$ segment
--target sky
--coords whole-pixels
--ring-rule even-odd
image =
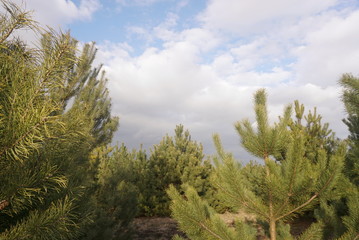
[[[240,146],[240,139],[234,128],[235,122],[248,118],[255,124],[253,109],[253,95],[257,89],[266,88],[268,95],[268,109],[271,122],[276,121],[286,105],[298,100],[305,105],[307,112],[317,106],[317,111],[336,133],[337,137],[344,138],[349,134],[342,120],[345,116],[344,107],[340,100],[341,89],[337,82],[344,72],[359,77],[359,0],[265,0],[68,0],[13,0],[29,10],[33,10],[33,16],[41,25],[64,30],[70,30],[72,35],[82,43],[95,41],[98,49],[95,66],[102,63],[108,79],[108,86],[112,100],[112,114],[120,117],[120,126],[114,137],[114,142],[124,143],[130,148],[138,148],[142,144],[145,149],[159,143],[166,134],[173,135],[175,126],[182,123],[190,132],[193,139],[203,144],[205,154],[215,154],[212,135],[217,132],[221,137],[224,148],[243,161],[252,159]]]

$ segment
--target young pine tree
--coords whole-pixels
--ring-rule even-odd
[[[340,83],[344,89],[342,97],[348,116],[347,118],[342,121],[347,125],[350,134],[348,139],[350,146],[349,151],[347,155],[345,169],[346,167],[346,174],[355,185],[359,187],[359,79],[349,74],[346,74],[341,78]]]
[[[46,50],[39,48],[29,48],[21,40],[14,38],[14,30],[30,28],[36,30],[36,26],[31,20],[28,14],[12,3],[7,1],[1,1],[3,8],[0,18],[0,116],[0,233],[0,239],[68,239],[77,237],[79,233],[78,216],[74,208],[74,199],[67,196],[49,201],[49,197],[55,195],[68,187],[68,180],[65,175],[60,172],[57,166],[47,159],[41,160],[38,157],[44,145],[48,140],[65,135],[64,124],[59,117],[53,114],[60,109],[60,103],[52,99],[49,93],[55,89],[64,88],[63,75],[67,70],[67,65],[76,59],[66,56],[71,56],[74,50],[69,35],[52,33],[53,45],[53,55],[48,59]]]
[[[347,118],[342,121],[347,125],[350,134],[347,140],[349,143],[349,149],[345,161],[345,173],[352,185],[347,183],[347,190],[348,194],[346,199],[347,205],[347,216],[342,217],[346,230],[345,234],[340,239],[346,240],[359,239],[359,79],[349,74],[344,74],[340,80],[340,83],[344,89],[342,97],[348,116]]]
[[[224,152],[218,135],[213,136],[219,158],[215,159],[216,167],[213,179],[214,184],[225,200],[230,206],[234,206],[256,216],[258,222],[264,222],[268,227],[268,234],[271,240],[280,239],[292,239],[289,233],[289,227],[285,226],[285,222],[314,207],[321,200],[330,199],[332,191],[341,175],[345,150],[345,146],[340,146],[330,157],[323,148],[315,149],[317,158],[315,163],[305,156],[305,141],[302,130],[289,131],[287,127],[290,121],[291,106],[285,108],[284,114],[274,126],[269,126],[266,102],[266,94],[264,90],[258,90],[255,95],[255,104],[254,109],[256,114],[257,132],[253,129],[252,124],[247,120],[236,123],[236,128],[241,138],[242,146],[253,155],[263,160],[262,164],[258,164],[252,178],[248,178],[239,162],[235,161],[232,155]],[[186,200],[181,196],[173,186],[168,192],[172,200],[171,208],[173,217],[178,220],[181,228],[192,239],[255,239],[255,234],[248,224],[238,222],[234,228],[226,226],[206,203],[202,202],[190,187],[186,192]],[[303,233],[300,239],[321,239],[321,223],[314,223],[307,231]],[[283,153],[284,158],[277,162],[274,157]]]
[[[142,206],[146,215],[162,215],[166,216],[170,215],[169,207],[170,201],[166,193],[166,189],[172,184],[178,189],[181,189],[184,184],[189,184],[193,186],[201,196],[204,196],[209,188],[209,184],[207,180],[211,171],[211,164],[207,161],[203,161],[204,156],[202,145],[192,140],[188,130],[184,131],[183,125],[177,125],[175,131],[175,137],[168,136],[164,137],[160,144],[154,146],[154,148],[148,161],[146,178],[147,180],[146,189],[144,189]]]
[[[102,147],[97,149],[92,155],[93,161],[99,162],[97,178],[97,185],[95,193],[95,205],[93,206],[95,210],[94,215],[95,223],[86,233],[84,239],[122,239],[126,240],[131,238],[131,231],[130,224],[132,220],[136,215],[138,211],[138,202],[139,190],[134,184],[136,176],[135,172],[136,152],[129,152],[123,144],[121,147],[109,148]]]
[[[47,202],[51,202],[57,199],[61,199],[67,196],[75,200],[74,204],[79,217],[76,222],[82,231],[87,233],[89,228],[93,229],[92,225],[96,223],[94,214],[96,203],[95,195],[97,166],[91,163],[91,154],[94,149],[101,147],[111,142],[112,136],[118,125],[118,118],[111,116],[111,102],[106,84],[107,81],[100,67],[97,68],[91,67],[96,54],[96,50],[93,43],[85,44],[81,53],[77,55],[77,41],[69,37],[69,44],[72,50],[65,55],[61,56],[65,59],[73,59],[65,65],[61,80],[62,86],[47,90],[47,93],[52,100],[57,103],[58,108],[50,114],[56,116],[63,124],[62,132],[57,132],[58,137],[49,139],[45,142],[36,157],[40,161],[48,161],[57,167],[60,173],[66,176],[68,184],[61,192],[52,195],[47,198]],[[55,40],[52,35],[45,33],[41,41],[41,46],[44,52],[44,59],[51,59],[56,50]]]
[[[290,131],[294,132],[299,130],[303,133],[305,150],[304,156],[313,162],[317,162],[318,158],[319,149],[324,149],[327,153],[329,157],[338,149],[341,141],[335,137],[335,135],[329,127],[329,123],[322,123],[322,116],[318,114],[315,107],[313,111],[309,110],[309,113],[305,115],[305,107],[296,100],[294,103],[295,114],[289,124]],[[320,201],[319,206],[306,212],[304,218],[314,218],[323,223],[323,239],[333,239],[340,236],[345,230],[345,226],[343,225],[341,217],[345,215],[346,208],[344,199],[347,193],[348,186],[349,182],[343,174],[340,178],[339,183],[332,193],[333,197],[328,201]],[[297,219],[300,223],[301,218]]]
[[[105,79],[99,68],[91,68],[96,51],[93,44],[86,44],[81,54],[77,58],[77,42],[68,34],[57,34],[52,31],[38,32],[43,37],[39,48],[29,48],[20,40],[13,37],[15,29],[30,27],[36,30],[36,26],[29,18],[28,14],[10,2],[2,1],[5,11],[1,16],[0,49],[0,72],[1,76],[0,93],[0,132],[1,136],[0,147],[0,179],[2,183],[0,187],[0,239],[71,239],[80,237],[94,219],[94,195],[96,167],[91,165],[90,154],[95,148],[109,143],[118,124],[118,119],[110,114],[111,105]],[[68,104],[72,98],[72,104]]]

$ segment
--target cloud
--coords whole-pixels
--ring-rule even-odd
[[[339,8],[334,0],[315,2],[304,1],[291,3],[285,1],[273,0],[262,4],[257,13],[258,1],[222,1],[212,0],[200,15],[203,24],[190,28],[178,30],[178,24],[181,19],[175,14],[169,13],[163,23],[152,28],[134,28],[130,30],[152,41],[161,40],[163,45],[149,46],[140,55],[132,56],[133,46],[129,43],[109,43],[99,46],[99,56],[103,61],[110,80],[109,87],[113,101],[113,112],[120,117],[121,126],[115,140],[124,142],[130,147],[137,147],[142,142],[146,149],[159,142],[166,133],[171,134],[176,124],[182,123],[189,129],[194,139],[203,143],[206,153],[213,154],[212,133],[219,133],[226,149],[242,159],[253,159],[240,148],[240,140],[233,125],[236,121],[247,118],[254,123],[252,96],[257,89],[265,87],[268,91],[269,119],[274,123],[282,113],[285,105],[298,100],[306,106],[307,112],[317,106],[317,112],[323,116],[323,122],[328,122],[339,137],[345,138],[347,134],[346,126],[340,121],[345,115],[343,105],[340,100],[341,89],[337,84],[338,79],[343,72],[359,73],[356,64],[358,57],[356,44],[359,40],[355,25],[359,21],[357,9]],[[217,29],[227,31],[223,35]]]
[[[168,1],[166,0],[116,0],[116,2],[123,6],[148,6],[154,4],[158,2],[164,1]]]
[[[237,121],[248,117],[254,121],[252,106],[253,93],[258,89],[270,83],[275,86],[268,86],[269,93],[270,115],[273,122],[281,114],[285,103],[291,103],[296,99],[300,99],[307,103],[308,108],[316,105],[325,111],[326,115],[333,119],[333,109],[328,109],[327,102],[336,103],[329,106],[336,106],[335,110],[340,108],[337,93],[328,94],[328,89],[323,89],[314,85],[308,85],[300,88],[289,84],[280,84],[281,79],[286,79],[291,74],[281,69],[274,69],[269,72],[263,73],[239,71],[236,76],[226,76],[227,69],[221,69],[216,60],[208,64],[203,64],[197,61],[201,55],[197,45],[190,41],[180,41],[169,45],[164,49],[149,48],[142,55],[132,58],[127,45],[118,45],[110,43],[106,46],[100,46],[99,54],[107,57],[105,68],[110,79],[109,87],[113,102],[113,114],[120,116],[121,127],[116,137],[117,141],[124,142],[130,147],[137,147],[141,143],[147,148],[160,141],[166,133],[172,133],[176,124],[184,124],[186,128],[189,128],[193,138],[204,144],[206,152],[210,154],[214,153],[212,138],[212,133],[220,133],[224,144],[229,151],[234,152],[236,156],[247,156],[239,146],[239,138],[234,129],[233,124]],[[237,68],[233,61],[223,65],[224,68]],[[335,92],[337,88],[329,88],[330,92]]]
[[[294,1],[278,0],[263,1],[257,0],[248,1],[228,0],[211,0],[206,9],[202,12],[198,18],[202,21],[205,27],[212,29],[217,29],[240,34],[257,33],[265,31],[271,31],[271,26],[276,26],[286,22],[290,21],[299,17],[308,16],[312,14],[316,14],[323,10],[327,9],[335,4],[338,0],[324,0],[320,1],[302,0],[292,0]]]
[[[178,2],[176,6],[176,10],[178,11],[185,7],[189,4],[189,0],[182,0]]]
[[[110,51],[101,54],[104,55],[112,54],[112,58],[106,64],[109,76],[116,75],[110,83],[120,97],[129,100],[139,106],[145,106],[149,104],[155,105],[159,105],[168,107],[181,99],[186,99],[187,95],[195,94],[207,77],[203,75],[196,62],[198,50],[191,44],[184,42],[179,42],[169,48],[161,50],[154,48],[147,49],[143,54],[138,57],[129,57],[130,54],[120,46],[107,47]],[[133,96],[134,90],[140,97]],[[102,48],[100,45],[100,53]]]
[[[94,12],[96,12],[101,6],[99,0],[81,0],[78,7],[73,1],[69,0],[54,0],[48,1],[38,0],[34,0],[26,1],[24,5],[22,0],[15,0],[13,1],[21,6],[25,6],[25,9],[32,11],[33,9],[33,16],[35,20],[39,22],[44,26],[49,26],[54,28],[58,28],[77,20],[85,21],[91,19]]]
[[[63,30],[67,30],[67,25],[75,21],[87,21],[91,20],[94,13],[101,8],[100,0],[81,0],[78,6],[73,1],[69,0],[53,0],[49,1],[35,0],[30,0],[25,2],[21,0],[12,0],[16,4],[22,9],[29,11],[32,19],[39,23],[39,26],[45,29],[49,27],[58,31]],[[25,30],[19,30],[15,32],[15,36],[22,38],[29,46],[38,46],[40,36],[38,32]]]
[[[184,28],[182,15],[168,12],[164,21],[160,25],[144,28],[139,25],[127,27],[128,42],[103,41],[99,48],[96,63],[103,63],[109,79],[108,85],[113,103],[113,114],[120,116],[120,128],[114,139],[136,149],[142,143],[146,149],[159,142],[166,133],[172,134],[176,124],[182,123],[190,130],[193,139],[203,143],[206,153],[213,154],[212,133],[219,133],[226,149],[232,152],[238,157],[250,159],[239,146],[240,139],[232,125],[237,121],[248,117],[254,124],[253,95],[257,89],[265,87],[268,92],[269,115],[273,123],[282,112],[285,105],[297,99],[305,105],[307,110],[317,107],[318,111],[340,137],[344,138],[348,133],[341,120],[344,116],[344,108],[339,98],[341,89],[336,83],[343,72],[350,72],[357,76],[359,70],[356,63],[359,56],[357,45],[359,38],[356,26],[359,21],[359,10],[349,5],[339,6],[339,1],[333,0],[314,1],[304,0],[285,1],[281,0],[259,1],[211,0],[198,17],[200,22],[192,22],[191,27]],[[81,1],[90,4],[76,6],[73,2],[56,0],[52,5],[58,4],[57,8],[49,11],[50,16],[40,15],[54,24],[89,19],[99,6],[97,1]],[[122,5],[148,6],[162,0],[150,0],[148,1],[117,1]],[[45,11],[49,3],[40,6],[38,1],[33,0],[31,4],[38,4],[41,12]],[[137,46],[134,42],[142,41],[143,45]],[[191,1],[180,1],[185,5]]]
[[[359,10],[352,12],[349,16],[343,17],[335,17],[326,23],[318,30],[308,33],[302,46],[297,47],[295,51],[298,60],[294,67],[296,74],[296,79],[300,84],[311,83],[321,86],[325,86],[336,85],[338,80],[343,73],[352,73],[355,75],[359,74],[358,62],[359,56],[359,50],[357,46],[359,41],[359,33],[357,29],[357,24],[359,21]]]

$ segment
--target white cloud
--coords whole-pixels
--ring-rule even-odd
[[[101,6],[99,0],[81,0],[78,7],[73,1],[69,0],[53,0],[49,1],[37,0],[28,0],[23,4],[24,1],[20,0],[15,0],[13,1],[21,6],[25,6],[25,9],[29,10],[33,10],[33,18],[44,26],[49,26],[55,28],[62,27],[67,24],[77,20],[90,20],[94,12],[98,10]]]
[[[97,10],[101,8],[100,0],[80,0],[80,4],[77,6],[73,1],[69,0],[53,0],[49,1],[35,0],[27,0],[26,2],[21,0],[14,0],[12,1],[20,7],[20,8],[30,12],[31,18],[37,22],[41,28],[46,29],[49,27],[57,31],[66,30],[68,24],[75,21],[86,21],[91,20],[92,16]],[[15,32],[15,36],[18,36],[24,40],[29,46],[39,45],[39,36],[38,32],[25,30],[26,31],[20,30]]]
[[[327,95],[318,87],[314,86],[312,92],[307,91],[312,87],[297,88],[293,86],[289,89],[277,87],[279,81],[288,78],[289,73],[281,69],[274,69],[270,72],[265,73],[247,72],[239,72],[237,76],[226,76],[215,63],[206,65],[197,62],[201,52],[190,42],[180,41],[162,50],[154,48],[148,49],[141,55],[137,57],[132,57],[124,45],[117,45],[101,47],[99,53],[103,56],[107,56],[107,61],[106,69],[110,80],[109,87],[113,102],[113,113],[121,117],[121,126],[116,140],[123,141],[131,147],[137,147],[142,142],[146,148],[156,143],[167,133],[172,133],[175,124],[183,123],[191,132],[194,138],[204,144],[207,153],[213,153],[212,134],[216,132],[220,133],[227,148],[238,156],[243,155],[243,151],[239,147],[239,139],[233,127],[234,122],[250,116],[253,120],[252,99],[253,93],[260,87],[269,83],[277,85],[268,89],[275,94],[269,96],[270,108],[276,110],[271,112],[271,118],[274,119],[282,113],[283,103],[289,103],[307,96],[306,93],[315,98],[323,94],[324,100],[336,100],[337,95]],[[235,68],[235,64],[229,62],[225,67]],[[284,97],[276,102],[279,95]]]
[[[177,38],[178,33],[171,29],[177,25],[178,17],[176,14],[169,12],[171,13],[168,13],[165,20],[159,25],[151,29],[153,35],[158,38],[164,41],[170,41]]]
[[[158,2],[165,1],[169,1],[167,0],[117,0],[115,1],[124,6],[136,5],[134,6],[146,6],[154,4]]]
[[[183,123],[190,131],[194,139],[203,143],[207,153],[214,153],[211,135],[216,132],[221,135],[225,148],[243,157],[243,151],[239,147],[239,139],[232,125],[237,121],[247,117],[254,122],[252,96],[258,88],[266,87],[268,91],[269,112],[271,121],[275,121],[282,112],[284,105],[297,99],[304,104],[308,111],[317,105],[318,113],[323,114],[323,122],[328,122],[341,138],[346,136],[346,128],[341,120],[344,116],[344,109],[339,98],[341,92],[336,82],[343,72],[359,73],[358,65],[359,53],[357,46],[359,35],[357,28],[359,13],[355,8],[340,8],[336,6],[338,0],[325,0],[321,1],[299,0],[290,1],[280,0],[260,1],[210,0],[206,9],[199,16],[203,25],[194,23],[192,28],[181,29],[181,16],[170,12],[162,24],[147,28],[132,26],[127,28],[129,38],[137,37],[144,40],[143,52],[134,51],[136,46],[131,45],[131,41],[119,43],[105,41],[99,48],[96,62],[104,62],[109,80],[108,84],[113,104],[113,114],[120,116],[120,128],[115,140],[123,141],[130,147],[137,147],[143,142],[145,149],[158,142],[167,133],[172,133],[176,124]],[[98,1],[84,1],[78,7],[70,1],[56,0],[51,4],[58,7],[51,9],[48,2],[40,6],[40,0],[33,0],[28,2],[40,9],[41,16],[54,24],[62,24],[77,20],[89,19],[98,6]],[[142,6],[152,4],[161,0],[136,1],[117,1],[124,6],[130,4]],[[182,0],[183,6],[191,2]]]
[[[181,10],[183,8],[188,5],[190,0],[182,0],[178,2],[176,8],[177,11]]]
[[[342,74],[348,72],[357,75],[359,74],[359,68],[357,63],[359,58],[359,51],[358,47],[359,37],[358,25],[359,19],[359,11],[355,11],[346,17],[336,17],[327,22],[318,30],[308,33],[305,40],[305,45],[297,48],[296,53],[298,60],[294,67],[297,74],[296,79],[299,83],[313,83],[322,86],[336,85],[338,80]]]
[[[208,51],[212,49],[217,46],[221,43],[220,37],[216,34],[208,30],[201,28],[193,28],[185,29],[181,31],[175,30],[175,28],[179,19],[178,15],[171,12],[170,11],[167,15],[165,20],[160,24],[156,26],[151,28],[147,28],[136,26],[131,26],[127,27],[128,38],[131,39],[135,37],[143,39],[147,44],[151,44],[156,40],[163,40],[163,48],[169,48],[173,45],[177,45],[181,41],[189,44],[195,47],[200,51]]]
[[[127,44],[109,44],[100,47],[99,53],[105,61],[111,95],[113,99],[113,110],[121,119],[121,126],[116,139],[136,148],[142,142],[146,148],[156,143],[167,133],[172,133],[176,124],[182,123],[191,131],[193,138],[203,143],[207,153],[214,153],[211,135],[218,131],[226,148],[237,156],[247,156],[239,146],[239,138],[232,125],[237,121],[247,117],[254,122],[252,97],[256,89],[264,87],[268,89],[269,115],[273,123],[282,112],[285,104],[292,103],[297,99],[306,106],[307,111],[317,107],[318,112],[323,116],[323,122],[328,122],[338,136],[344,138],[348,132],[341,120],[344,116],[344,109],[340,99],[340,89],[337,84],[340,74],[346,72],[358,73],[357,60],[359,56],[356,45],[359,40],[356,24],[359,20],[358,11],[333,7],[337,1],[331,0],[316,2],[306,0],[293,2],[274,0],[266,2],[246,1],[212,0],[200,17],[205,25],[181,30],[175,30],[180,20],[176,14],[169,14],[163,23],[151,29],[132,29],[132,31],[149,38],[163,41],[163,46],[149,47],[139,56],[131,56],[132,47]],[[230,34],[218,34],[218,29],[230,32]]]
[[[281,65],[280,61],[287,56],[286,50],[286,46],[281,45],[280,39],[274,39],[266,36],[264,37],[258,37],[258,38],[246,43],[240,43],[236,46],[229,49],[228,51],[238,63],[240,67],[244,70],[249,71],[259,68],[263,68],[264,65],[268,64],[277,65]]]
[[[155,48],[149,48],[140,57],[130,58],[127,57],[126,50],[121,47],[116,46],[108,52],[102,53],[104,55],[113,54],[113,58],[107,62],[107,71],[110,76],[115,75],[110,83],[113,84],[112,89],[116,88],[116,94],[121,98],[133,101],[140,105],[147,105],[149,104],[165,106],[170,106],[180,99],[186,99],[187,96],[195,93],[205,79],[196,63],[197,55],[197,49],[191,44],[184,42],[179,42],[170,48],[159,50]],[[133,96],[134,92],[142,97]],[[100,54],[102,49],[100,45]]]
[[[315,14],[332,6],[338,1],[336,0],[324,0],[320,1],[304,0],[294,0],[290,1],[284,0],[272,0],[268,1],[254,0],[249,1],[239,0],[211,0],[203,13],[199,17],[199,18],[207,28],[223,30],[231,32],[243,34],[254,33],[259,33],[263,31],[271,31],[271,26],[276,27],[284,22],[288,22],[299,17],[307,16],[311,14]]]
[[[128,39],[139,39],[144,41],[148,44],[150,44],[152,43],[154,39],[153,36],[149,30],[143,27],[135,26],[129,26],[125,29],[127,30],[126,33]]]

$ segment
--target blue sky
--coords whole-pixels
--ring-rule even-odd
[[[119,42],[130,42],[134,50],[134,54],[140,54],[146,47],[153,46],[160,47],[164,43],[158,39],[149,39],[142,35],[142,33],[135,31],[141,29],[151,29],[159,25],[172,16],[175,16],[177,22],[173,27],[174,30],[178,31],[198,25],[198,21],[196,17],[201,11],[205,7],[206,1],[202,0],[193,1],[190,5],[188,1],[178,1],[174,0],[164,1],[156,1],[153,3],[132,3],[129,1],[121,3],[113,0],[102,0],[100,9],[92,15],[92,18],[86,21],[78,21],[68,24],[66,27],[70,29],[74,37],[84,42],[94,41],[101,45],[104,41]],[[81,1],[73,1],[79,6]]]
[[[104,64],[113,105],[112,113],[120,117],[120,127],[115,136],[115,141],[124,142],[129,148],[137,148],[141,143],[147,149],[158,143],[166,133],[172,134],[176,124],[182,124],[190,130],[193,139],[203,143],[205,152],[209,154],[214,153],[212,134],[219,133],[226,149],[245,161],[251,159],[239,146],[240,141],[232,124],[244,118],[249,118],[253,123],[252,97],[256,89],[267,88],[270,119],[275,122],[285,105],[297,99],[305,104],[307,111],[316,107],[323,116],[323,122],[328,122],[339,137],[344,138],[347,134],[346,126],[341,121],[345,116],[343,105],[340,101],[341,90],[337,83],[343,72],[359,76],[359,0],[266,0],[72,0],[26,0],[26,8],[34,10],[34,18],[42,24],[56,28],[70,29],[73,36],[81,42],[96,41],[98,49],[96,64]]]

